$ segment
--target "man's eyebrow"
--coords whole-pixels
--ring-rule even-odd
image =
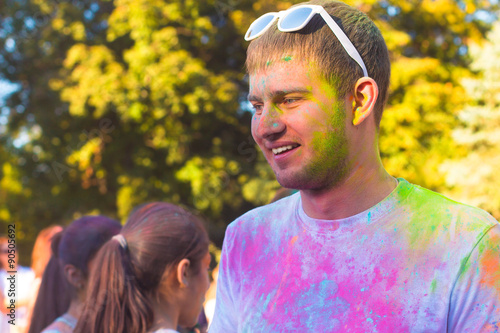
[[[250,95],[250,93],[247,97],[248,102],[249,101],[262,102],[262,99],[261,98],[254,95]]]
[[[291,88],[293,89],[282,90],[270,91],[269,95],[271,99],[293,93],[297,93],[308,94],[312,92],[308,89],[302,88]],[[262,102],[262,98],[258,97],[259,96],[251,95],[249,94],[247,98],[250,101]]]

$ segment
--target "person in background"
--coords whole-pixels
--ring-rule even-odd
[[[106,243],[98,254],[95,264],[100,268],[91,275],[86,303],[75,330],[76,333],[141,333],[152,332],[159,333],[176,332],[176,326],[191,327],[195,325],[201,310],[205,293],[209,285],[208,270],[210,262],[208,235],[199,219],[185,210],[172,204],[157,202],[143,205],[131,214],[121,233]]]
[[[0,286],[2,297],[2,302],[0,308],[2,315],[2,319],[0,323],[0,333],[24,333],[28,325],[27,321],[28,305],[30,297],[30,288],[35,279],[35,275],[32,269],[18,264],[19,256],[18,250],[14,248],[12,243],[9,243],[10,238],[4,236],[0,236]],[[8,320],[14,319],[6,315],[10,313],[9,305],[12,299],[15,299],[15,326],[8,324]],[[15,298],[9,295],[10,283],[7,279],[11,274],[15,274]]]
[[[31,267],[35,275],[35,280],[31,286],[27,314],[27,323],[31,323],[31,317],[44,271],[51,257],[51,245],[53,236],[63,230],[62,226],[57,225],[53,225],[41,230],[38,234],[32,252]]]
[[[104,216],[84,216],[72,222],[64,231],[53,238],[53,248],[56,255],[52,257],[45,271],[33,313],[30,329],[30,333],[37,333],[49,323],[48,327],[42,330],[43,333],[61,333],[72,332],[80,315],[85,298],[88,284],[88,277],[93,268],[93,262],[96,254],[100,247],[112,237],[120,232],[122,226],[119,222]],[[65,293],[60,294],[56,292],[60,286],[54,285],[54,281],[60,281],[62,276],[70,298],[69,306],[61,313],[59,304],[65,298]],[[51,324],[50,321],[57,317]]]
[[[43,275],[33,309],[28,333],[40,333],[42,330],[67,311],[71,302],[71,297],[68,284],[64,275],[63,267],[59,262],[57,249],[62,233],[54,235],[52,243],[52,255],[47,265]]]
[[[212,321],[215,309],[216,299],[217,280],[218,278],[219,266],[217,265],[212,271],[212,280],[210,284],[210,286],[206,294],[206,300],[204,304],[204,312],[205,312],[208,323],[208,328],[209,328]]]
[[[41,230],[36,238],[32,253],[31,263],[31,267],[35,274],[35,279],[41,280],[45,268],[51,257],[51,249],[52,239],[54,235],[59,233],[63,231],[63,227],[59,225],[53,225],[48,227]]]

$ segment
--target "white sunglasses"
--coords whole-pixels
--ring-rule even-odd
[[[322,6],[316,5],[300,5],[289,9],[285,11],[267,13],[261,16],[252,23],[246,33],[244,38],[248,41],[252,40],[263,35],[272,24],[278,19],[277,28],[283,32],[290,32],[297,31],[305,27],[314,16],[316,14],[320,14],[351,58],[358,63],[362,70],[365,77],[368,77],[366,67],[360,55],[352,43],[342,30]]]

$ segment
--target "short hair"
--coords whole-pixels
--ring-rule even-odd
[[[316,15],[303,29],[293,33],[279,31],[275,24],[271,27],[261,36],[251,42],[247,50],[246,68],[250,76],[263,70],[270,64],[287,59],[291,55],[305,60],[310,63],[315,63],[324,79],[337,90],[337,98],[344,98],[348,93],[353,91],[355,83],[363,76],[362,69],[348,54],[320,15]],[[375,121],[377,128],[379,126],[385,104],[387,100],[390,77],[390,60],[386,44],[380,31],[369,17],[357,9],[338,1],[326,0],[314,0],[303,4],[321,5],[332,17],[345,33],[358,51],[367,68],[368,76],[375,80],[379,89],[379,94],[374,111]]]

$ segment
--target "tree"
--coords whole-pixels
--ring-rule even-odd
[[[0,50],[0,78],[19,84],[21,89],[10,95],[2,112],[9,120],[0,137],[1,204],[0,222],[17,222],[20,242],[29,244],[41,228],[54,223],[65,224],[82,214],[101,213],[123,220],[133,207],[145,201],[164,200],[195,207],[207,217],[212,238],[220,245],[226,224],[254,206],[269,202],[278,186],[271,171],[250,136],[250,117],[245,101],[248,89],[243,67],[246,44],[242,37],[251,22],[265,12],[285,9],[297,1],[210,0],[206,1],[128,0],[6,0],[0,4],[0,41],[5,47]],[[488,27],[487,22],[478,20],[474,12],[495,7],[480,0],[365,1],[349,0],[349,4],[359,7],[373,18],[385,36],[393,59],[392,94],[382,123],[381,148],[385,164],[391,173],[430,188],[439,189],[446,185],[438,167],[445,158],[457,155],[457,148],[450,134],[465,100],[460,78],[469,73],[467,48],[471,41],[480,41]]]
[[[5,12],[11,14],[2,21],[9,33],[3,39],[14,46],[4,52],[1,66],[14,69],[4,77],[11,81],[20,83],[27,89],[10,96],[8,134],[1,138],[13,153],[13,159],[23,163],[23,174],[17,177],[23,187],[33,190],[22,202],[27,208],[12,211],[10,217],[32,236],[42,227],[55,222],[65,223],[80,214],[101,213],[124,219],[133,207],[145,201],[164,200],[195,207],[203,212],[211,222],[220,243],[226,223],[252,206],[239,195],[241,184],[254,176],[253,166],[257,161],[253,143],[248,141],[250,113],[239,110],[239,83],[243,75],[222,64],[229,58],[217,34],[219,30],[228,29],[229,22],[218,28],[211,21],[218,16],[214,3],[153,1],[79,1],[54,3],[49,1],[15,2],[7,4]],[[27,132],[31,138],[22,147],[15,147],[13,139]],[[24,38],[27,22],[38,22],[28,38]],[[25,109],[20,113],[13,111],[20,105]]]
[[[450,195],[459,200],[482,208],[490,212],[498,219],[500,218],[500,175],[497,170],[500,162],[500,44],[498,37],[500,30],[500,22],[497,22],[492,30],[488,35],[488,40],[481,45],[476,44],[471,47],[471,53],[473,60],[471,68],[478,72],[478,76],[473,76],[463,79],[463,85],[469,97],[468,103],[459,114],[462,125],[453,132],[453,136],[457,142],[466,147],[468,154],[464,158],[457,160],[450,160],[443,164],[442,168],[447,175],[447,182],[452,188]]]
[[[95,197],[93,193],[79,191],[82,184],[67,176],[75,171],[65,161],[66,154],[81,143],[85,132],[97,127],[93,120],[83,119],[77,122],[66,111],[65,105],[60,101],[59,94],[49,88],[48,80],[57,76],[68,49],[75,41],[85,38],[92,42],[97,42],[102,39],[103,26],[110,8],[109,4],[103,3],[101,7],[91,7],[92,2],[42,1],[6,1],[0,3],[1,20],[0,41],[5,46],[0,52],[0,71],[2,78],[19,85],[20,89],[9,96],[1,112],[9,118],[5,130],[1,134],[1,144],[8,153],[5,160],[0,160],[3,171],[9,165],[11,183],[18,182],[23,192],[15,194],[9,189],[3,188],[6,199],[2,203],[9,212],[8,216],[4,214],[0,219],[3,224],[16,223],[17,245],[21,247],[20,255],[23,264],[28,264],[32,243],[38,231],[47,225],[65,222],[83,213],[99,212],[85,202],[90,198]],[[109,200],[102,200],[103,205],[109,204]],[[82,35],[82,31],[89,31],[86,35]],[[2,182],[6,176],[5,172],[2,176]],[[93,15],[84,16],[85,12]]]
[[[451,133],[453,128],[458,125],[457,114],[465,103],[465,93],[460,81],[469,71],[468,47],[471,42],[482,40],[487,24],[476,18],[475,13],[480,9],[487,8],[489,4],[483,1],[424,0],[420,1],[372,1],[364,5],[370,8],[369,13],[375,16],[389,47],[392,59],[392,69],[390,95],[387,108],[382,120],[380,146],[384,163],[389,172],[428,188],[441,191],[445,189],[444,175],[439,168],[442,162],[446,159],[459,156],[463,153],[453,140]]]

